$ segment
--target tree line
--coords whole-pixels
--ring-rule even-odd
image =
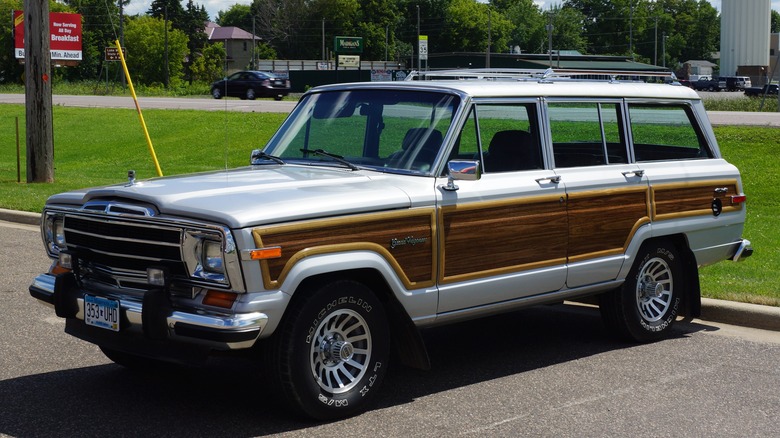
[[[516,53],[545,53],[549,50],[575,50],[583,54],[629,56],[637,61],[676,68],[680,63],[691,59],[716,61],[712,56],[720,47],[720,17],[716,9],[706,0],[563,0],[559,5],[543,10],[531,0],[255,0],[249,5],[236,4],[210,18],[203,6],[191,0],[154,0],[146,13],[128,16],[119,12],[133,0],[50,0],[51,12],[78,12],[83,18],[83,59],[77,68],[57,69],[56,74],[66,80],[92,80],[117,74],[118,68],[103,61],[103,50],[121,36],[128,51],[128,63],[135,82],[180,87],[192,82],[208,82],[223,75],[225,51],[221,43],[208,44],[203,24],[210,19],[222,26],[237,26],[262,38],[257,54],[258,59],[330,59],[334,36],[358,36],[363,38],[363,59],[404,62],[409,66],[416,55],[417,35],[428,35],[429,53],[469,52]],[[0,82],[20,82],[22,70],[13,54],[11,10],[22,10],[22,0],[0,0],[0,25]],[[780,32],[780,13],[772,11],[771,20],[772,32]]]

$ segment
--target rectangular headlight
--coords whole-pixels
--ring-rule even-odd
[[[224,263],[221,242],[209,240],[204,240],[202,248],[202,264],[205,271],[215,273],[224,273]]]

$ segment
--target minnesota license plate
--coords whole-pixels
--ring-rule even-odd
[[[119,321],[120,317],[120,302],[117,300],[89,295],[84,295],[84,309],[85,315],[84,322],[88,325],[115,331],[119,331],[120,325]]]

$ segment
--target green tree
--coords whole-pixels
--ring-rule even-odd
[[[771,19],[770,23],[771,33],[780,33],[780,14],[777,10],[772,10],[771,13]]]
[[[510,37],[510,46],[514,47],[518,46],[523,53],[544,53],[547,42],[546,27],[547,22],[539,7],[535,4],[533,0],[500,0],[493,2],[497,9],[503,10],[506,17],[511,21],[513,27]]]
[[[282,56],[291,59],[304,59],[312,51],[311,44],[306,44],[306,36],[313,37],[314,31],[313,23],[308,18],[308,2],[304,0],[253,0],[251,11],[256,20],[256,34],[277,49]]]
[[[69,6],[73,11],[82,15],[82,60],[76,68],[68,68],[65,72],[65,76],[70,79],[86,79],[99,78],[106,64],[104,60],[104,51],[106,47],[115,46],[115,42],[118,38],[118,30],[120,17],[119,10],[119,5],[117,1],[93,0],[65,0],[65,4]],[[118,63],[112,63],[108,66],[114,69],[115,76],[121,73]],[[130,0],[121,0],[124,5],[128,4]]]
[[[585,17],[579,10],[565,5],[561,7],[554,7],[547,12],[548,24],[552,23],[553,27],[552,36],[552,42],[553,50],[575,50],[583,53],[587,53],[587,40],[583,35],[583,30]]]
[[[165,53],[165,24],[162,19],[145,16],[140,16],[129,20],[125,28],[125,44],[128,52],[127,63],[134,82],[150,85],[155,84],[164,84],[166,76],[164,59]],[[183,76],[183,61],[187,53],[187,36],[181,31],[173,28],[168,21],[168,74],[170,86],[174,88],[180,86]]]
[[[508,52],[510,35],[513,24],[500,13],[487,4],[479,3],[472,0],[453,0],[447,10],[446,28],[440,36],[446,44],[461,51],[480,52],[486,52],[488,45],[488,38],[490,37],[491,52]]]
[[[193,80],[200,82],[205,82],[209,83],[219,79],[224,76],[224,69],[226,53],[223,43],[216,43],[205,46],[200,55],[196,57],[192,64],[191,69]]]
[[[220,10],[217,15],[215,22],[219,25],[225,27],[231,26],[240,28],[250,32],[252,31],[252,15],[250,5],[235,4],[225,11]]]
[[[192,0],[188,0],[186,8],[183,17],[183,22],[179,28],[184,32],[188,40],[187,46],[188,50],[185,73],[189,80],[190,85],[193,81],[193,76],[191,72],[191,66],[198,53],[202,50],[208,41],[208,37],[203,30],[208,19],[208,14],[203,6],[196,5]]]
[[[153,0],[146,14],[154,18],[165,19],[167,16],[167,20],[174,23],[174,27],[176,28],[184,22],[185,11],[181,4],[181,0]]]

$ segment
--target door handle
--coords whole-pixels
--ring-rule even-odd
[[[637,170],[627,171],[622,172],[622,175],[625,177],[632,175],[640,178],[644,175],[645,171],[641,169]]]
[[[534,179],[537,183],[541,184],[546,181],[550,182],[551,183],[556,184],[560,183],[561,179],[561,175],[555,175],[553,176],[540,178]]]

